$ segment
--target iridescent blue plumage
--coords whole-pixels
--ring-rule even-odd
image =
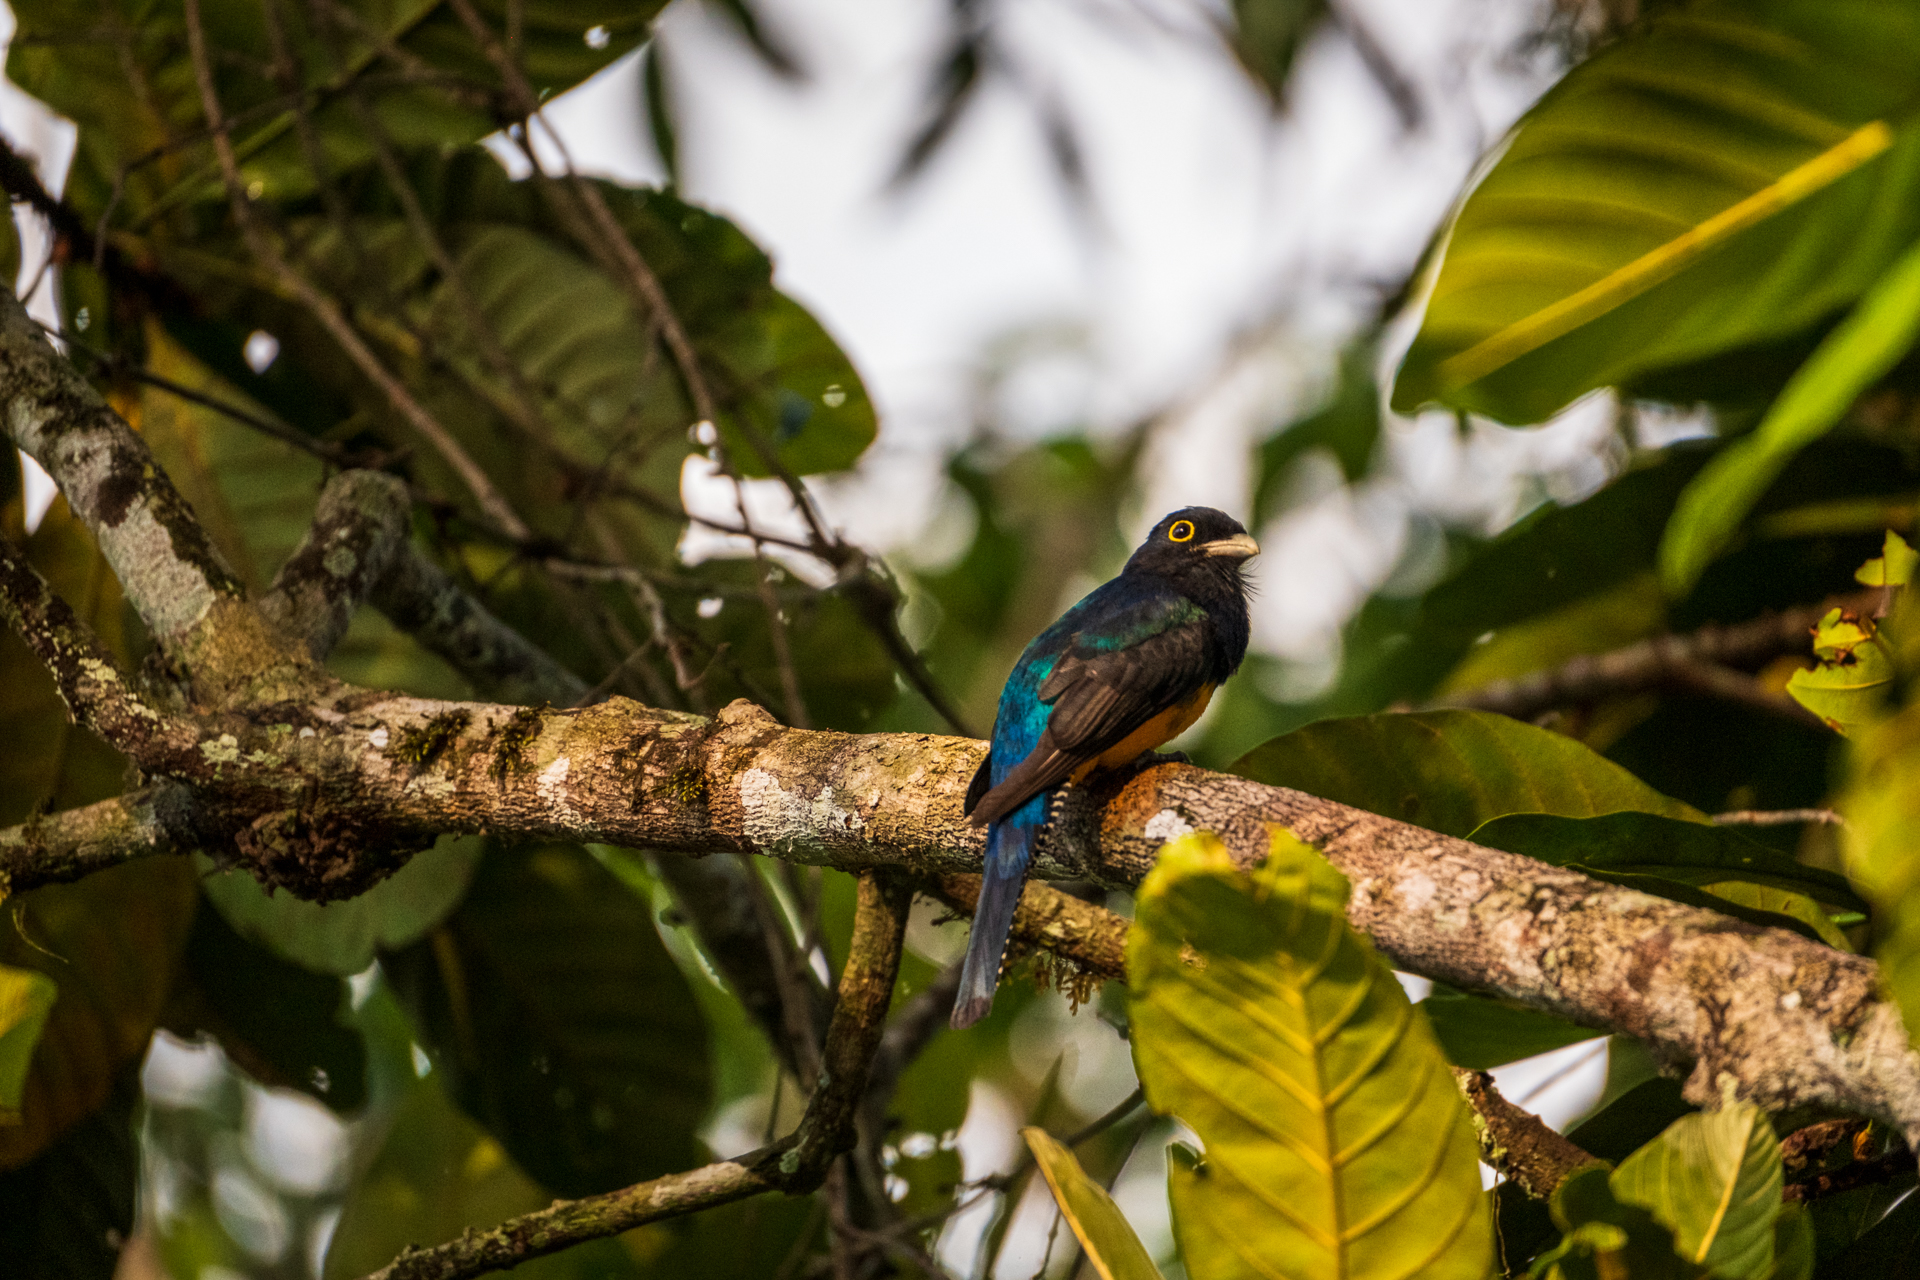
[[[1014,666],[1000,698],[988,756],[968,793],[967,811],[989,829],[983,881],[952,1019],[954,1027],[969,1026],[989,1011],[1001,961],[1029,863],[1055,793],[1095,768],[1121,765],[1173,738],[1198,716],[1215,686],[1237,668],[1248,643],[1248,616],[1240,565],[1258,549],[1238,523],[1210,508],[1188,508],[1163,519],[1118,577],[1096,589],[1035,638]]]

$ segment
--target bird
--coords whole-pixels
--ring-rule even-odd
[[[955,1030],[972,1026],[990,1011],[1006,944],[1034,846],[1057,790],[1098,770],[1124,767],[1171,740],[1198,720],[1216,688],[1240,666],[1249,643],[1250,623],[1245,564],[1260,548],[1240,523],[1221,511],[1194,505],[1160,519],[1118,575],[1084,597],[1030,643],[1014,666],[999,700],[988,752],[970,783],[963,809],[973,826],[988,828],[985,869],[950,1023]]]

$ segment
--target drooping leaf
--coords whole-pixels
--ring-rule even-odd
[[[113,1280],[120,1260],[121,1246],[132,1233],[141,1157],[135,1134],[135,1111],[140,1099],[138,1071],[130,1065],[120,1072],[106,1101],[28,1163],[0,1174],[0,1253],[9,1274],[41,1280]]]
[[[1159,1270],[1105,1188],[1087,1176],[1072,1151],[1041,1128],[1030,1126],[1020,1130],[1048,1186],[1060,1214],[1069,1225],[1101,1280],[1158,1280]]]
[[[1150,1106],[1183,1119],[1207,1146],[1203,1163],[1169,1164],[1175,1228],[1189,1274],[1200,1280],[1281,1274],[1484,1276],[1491,1262],[1490,1224],[1483,1210],[1470,1127],[1438,1046],[1387,967],[1344,921],[1345,880],[1312,850],[1280,832],[1263,869],[1239,872],[1218,840],[1201,834],[1169,844],[1142,887],[1128,946],[1129,1005],[1136,1065]]]
[[[1497,162],[1464,203],[1452,227],[1422,329],[1402,366],[1393,402],[1403,409],[1436,399],[1515,423],[1538,422],[1592,387],[1623,384],[1733,350],[1798,334],[1844,308],[1874,284],[1920,229],[1920,142],[1894,120],[1919,86],[1920,18],[1905,8],[1861,0],[1723,0],[1669,9],[1573,71],[1520,123]]]
[[[1774,1263],[1774,1223],[1780,1212],[1783,1172],[1779,1144],[1764,1113],[1750,1103],[1735,1102],[1714,1111],[1685,1116],[1619,1165],[1608,1182],[1619,1201],[1644,1208],[1673,1233],[1675,1249],[1681,1257],[1729,1280],[1764,1280]]]
[[[658,939],[650,909],[586,852],[574,846],[548,845],[519,849],[491,848],[460,908],[426,939],[384,958],[382,963],[457,1102],[493,1134],[528,1172],[559,1194],[583,1196],[700,1164],[695,1134],[706,1115],[712,1087],[705,1022],[685,979]]]
[[[58,991],[57,984],[45,974],[31,969],[0,966],[0,1124],[18,1118],[30,1063]]]
[[[1682,595],[1733,537],[1758,499],[1801,449],[1836,426],[1848,408],[1907,352],[1920,332],[1920,244],[1910,247],[1865,294],[1849,316],[1796,371],[1755,430],[1716,455],[1683,493],[1661,541],[1661,578],[1670,594]]]
[[[182,991],[175,996],[182,1024],[169,1023],[174,1030],[202,1030],[214,1036],[231,1062],[264,1084],[299,1090],[342,1113],[357,1110],[366,1100],[366,1050],[360,1034],[343,1020],[350,993],[342,979],[303,969],[240,937],[215,909],[197,911],[184,957]]]
[[[1579,818],[1623,811],[1652,813],[1686,821],[1703,821],[1697,810],[1653,791],[1624,770],[1571,739],[1502,716],[1473,711],[1440,711],[1408,714],[1388,714],[1321,721],[1263,744],[1236,762],[1230,771],[1263,783],[1285,786],[1462,838],[1493,818],[1519,813],[1550,813]]]
[[[1435,990],[1417,1006],[1425,1013],[1438,1042],[1451,1064],[1471,1070],[1484,1070],[1602,1036],[1606,1032],[1584,1027],[1552,1015],[1436,985]]]

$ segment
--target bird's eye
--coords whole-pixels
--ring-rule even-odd
[[[1195,535],[1195,527],[1190,521],[1181,520],[1175,522],[1168,530],[1167,535],[1170,541],[1181,543],[1190,541]]]

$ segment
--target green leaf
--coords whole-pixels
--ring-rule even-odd
[[[461,900],[479,862],[483,841],[473,837],[442,837],[434,846],[415,855],[400,871],[355,898],[329,903],[308,902],[285,893],[271,894],[244,868],[218,873],[210,859],[196,858],[207,896],[237,934],[274,955],[318,974],[348,977],[366,970],[379,951],[409,946],[446,918]]]
[[[1844,308],[1875,284],[1920,230],[1920,140],[1888,127],[1920,86],[1920,14],[1871,0],[1710,0],[1669,9],[1574,70],[1527,115],[1455,217],[1423,324],[1401,368],[1393,403],[1404,410],[1435,399],[1514,423],[1537,422],[1594,387],[1624,384],[1729,351],[1798,334]]]
[[[1610,1177],[1610,1187],[1621,1202],[1643,1207],[1671,1231],[1680,1256],[1727,1280],[1764,1280],[1774,1265],[1774,1222],[1779,1213],[1784,1176],[1779,1145],[1763,1112],[1750,1103],[1734,1102],[1716,1111],[1687,1116],[1671,1125],[1660,1138],[1628,1157]]]
[[[0,965],[0,1124],[18,1118],[30,1063],[59,989],[53,979],[35,970]]]
[[[351,1187],[328,1248],[323,1274],[326,1280],[352,1280],[388,1266],[407,1245],[430,1245],[458,1238],[467,1228],[488,1229],[510,1217],[548,1207],[553,1193],[532,1180],[494,1139],[448,1101],[435,1072],[407,1093],[376,1156]],[[599,1240],[521,1264],[514,1273],[535,1280],[636,1280],[639,1270],[616,1240]]]
[[[1565,1233],[1560,1245],[1536,1258],[1529,1274],[1549,1280],[1613,1280],[1622,1276],[1637,1280],[1698,1280],[1700,1269],[1683,1261],[1674,1250],[1672,1233],[1645,1208],[1616,1198],[1607,1167],[1594,1165],[1573,1172],[1556,1189],[1551,1202],[1552,1219]]]
[[[1817,666],[1792,672],[1786,691],[1799,703],[1823,719],[1835,731],[1855,737],[1887,715],[1888,696],[1895,690],[1896,664],[1872,621],[1834,607],[1816,624],[1813,647]]]
[[[1419,1004],[1449,1062],[1470,1070],[1484,1070],[1605,1035],[1604,1031],[1586,1028],[1549,1014],[1504,1003],[1496,999],[1436,985],[1432,993]]]
[[[1782,1205],[1774,1225],[1774,1262],[1771,1270],[1765,1273],[1764,1280],[1812,1280],[1816,1259],[1816,1238],[1811,1216],[1804,1203],[1788,1202]]]
[[[1523,854],[1558,866],[1578,865],[1597,872],[1656,875],[1703,887],[1738,881],[1788,891],[1823,902],[1859,911],[1871,910],[1868,902],[1840,875],[1807,865],[1751,839],[1734,828],[1681,821],[1648,813],[1623,812],[1582,819],[1543,814],[1514,814],[1495,819],[1472,833],[1473,843]]]
[[[1230,49],[1248,74],[1276,105],[1283,101],[1298,51],[1327,16],[1327,0],[1232,0],[1233,22],[1229,40]]]
[[[120,1262],[121,1244],[132,1234],[136,1200],[136,1178],[142,1164],[133,1119],[140,1100],[139,1073],[131,1064],[120,1072],[104,1105],[73,1126],[31,1162],[0,1175],[0,1252],[9,1274],[41,1280],[113,1280]]]
[[[217,909],[197,911],[185,953],[182,990],[175,995],[194,1027],[212,1034],[235,1065],[264,1084],[302,1091],[339,1112],[358,1110],[366,1100],[366,1048],[358,1031],[346,1023],[350,993],[341,978],[312,973],[246,941],[225,923]]]
[[[1907,249],[1794,374],[1754,431],[1718,453],[1684,491],[1664,534],[1660,551],[1661,578],[1670,595],[1679,596],[1692,587],[1708,564],[1730,541],[1757,501],[1801,449],[1833,428],[1852,404],[1903,357],[1920,334],[1920,242]]]
[[[1384,962],[1344,921],[1347,884],[1317,853],[1279,832],[1265,867],[1252,874],[1235,869],[1223,844],[1206,834],[1168,844],[1140,890],[1128,947],[1128,989],[1135,1062],[1150,1106],[1187,1122],[1207,1146],[1203,1163],[1169,1170],[1176,1233],[1188,1271],[1196,1280],[1275,1275],[1405,1275],[1483,1278],[1492,1262],[1490,1222],[1482,1206],[1471,1127],[1437,1044]]]
[[[1920,566],[1920,555],[1897,533],[1888,528],[1884,535],[1882,555],[1866,562],[1855,574],[1856,581],[1868,586],[1906,586],[1911,584],[1915,569]]]
[[[649,907],[585,851],[566,845],[490,848],[461,907],[426,939],[381,961],[455,1100],[498,1138],[528,1172],[560,1195],[582,1195],[605,1191],[701,1163],[695,1132],[706,1117],[712,1087],[707,1028],[689,985],[659,940]]]
[[[302,5],[276,11],[296,73],[313,93],[301,122],[273,72],[273,50],[262,9],[248,0],[207,0],[202,17],[218,93],[234,128],[242,180],[271,200],[309,197],[319,185],[296,124],[309,126],[332,177],[366,160],[374,147],[342,88],[355,83],[396,142],[456,145],[477,141],[500,126],[491,104],[506,94],[501,75],[449,5],[433,0],[355,0],[341,6],[349,20],[319,31]],[[149,222],[182,205],[226,201],[211,151],[204,143],[181,154],[179,139],[205,128],[180,8],[145,9],[131,25],[115,0],[24,0],[15,8],[21,30],[36,38],[15,42],[6,61],[9,78],[80,126],[67,196],[94,217],[116,197],[126,216]],[[553,0],[528,6],[481,0],[474,6],[499,41],[515,26],[515,52],[534,92],[544,98],[583,81],[644,41],[661,4],[647,0]],[[168,164],[136,163],[154,146],[171,141]],[[382,55],[387,48],[398,53],[399,66]],[[606,39],[586,37],[596,27]]]
[[[1495,714],[1471,711],[1439,711],[1408,714],[1386,714],[1321,721],[1257,747],[1231,766],[1231,772],[1271,785],[1285,786],[1462,838],[1492,819],[1514,813],[1549,813],[1582,818],[1631,809],[1693,822],[1706,820],[1697,810],[1654,791],[1620,768],[1572,739]]]
[[[1073,1231],[1101,1280],[1159,1280],[1160,1272],[1107,1191],[1085,1173],[1071,1149],[1051,1137],[1045,1130],[1031,1125],[1021,1130],[1060,1212]]]

